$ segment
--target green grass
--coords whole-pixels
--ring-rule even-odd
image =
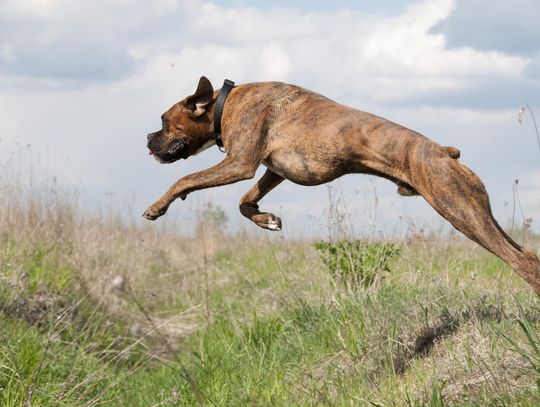
[[[105,345],[106,339],[100,338],[101,343],[91,342],[90,338],[68,338],[64,335],[57,336],[50,332],[45,332],[23,322],[4,317],[1,321],[3,330],[1,337],[2,343],[0,354],[0,405],[5,406],[20,406],[30,404],[36,406],[67,405],[77,405],[84,400],[91,400],[99,396],[100,392],[116,379],[116,373],[128,370],[129,364],[136,365],[141,361],[122,361],[121,366],[107,352],[111,347]]]
[[[391,272],[367,286],[339,285],[309,242],[280,242],[232,237],[213,240],[202,262],[197,240],[172,241],[170,246],[144,252],[127,242],[110,240],[90,250],[86,240],[77,257],[62,244],[28,239],[22,244],[11,238],[0,243],[0,406],[86,406],[97,405],[126,406],[178,405],[255,406],[370,406],[531,406],[540,405],[540,315],[538,299],[501,261],[469,244],[432,240],[400,245],[400,254],[392,263]],[[124,275],[125,285],[111,288],[109,282],[114,275]],[[139,230],[133,242],[150,239]],[[78,247],[75,238],[68,242],[71,251]]]

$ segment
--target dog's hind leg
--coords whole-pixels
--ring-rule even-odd
[[[540,295],[540,261],[533,253],[523,249],[506,234],[492,216],[488,195],[482,182],[471,170],[446,154],[440,154],[440,146],[433,144],[416,151],[415,168],[408,174],[407,181],[425,198],[428,203],[457,229],[511,266],[536,292]]]
[[[259,212],[259,207],[257,203],[270,191],[285,179],[268,169],[262,177],[240,200],[240,212],[246,217],[262,228],[277,231],[281,230],[282,224],[280,218],[271,213],[263,212]]]

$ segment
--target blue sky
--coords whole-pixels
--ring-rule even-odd
[[[92,207],[112,203],[120,208],[126,203],[137,216],[177,178],[211,165],[223,158],[215,148],[187,161],[165,166],[146,156],[145,135],[159,127],[162,111],[193,91],[201,74],[208,76],[217,88],[226,77],[239,82],[278,80],[295,83],[362,110],[370,111],[418,131],[440,143],[461,148],[463,162],[477,172],[487,185],[496,216],[506,224],[512,215],[512,185],[517,178],[524,215],[540,223],[540,156],[528,112],[520,125],[516,111],[525,102],[540,116],[540,3],[536,0],[469,0],[286,2],[174,0],[3,0],[0,4],[0,119],[3,129],[0,140],[4,163],[21,146],[32,145],[28,158],[39,156],[39,163],[63,183],[80,188],[85,204]],[[443,222],[420,198],[399,198],[392,183],[360,175],[349,175],[335,182],[332,190],[341,192],[356,233],[400,233],[412,229],[437,229]],[[282,215],[286,235],[323,234],[328,208],[328,187],[305,188],[285,182],[264,199],[262,206]],[[256,228],[237,214],[238,200],[255,180],[190,195],[187,202],[177,202],[163,222],[174,219],[189,230],[196,206],[209,199],[227,209],[233,227]]]

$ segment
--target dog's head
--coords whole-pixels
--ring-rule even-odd
[[[200,78],[196,92],[174,105],[162,115],[162,129],[148,135],[147,147],[160,163],[171,163],[198,153],[205,148],[214,143],[214,137],[209,110],[214,101],[214,90],[209,80],[204,76]]]

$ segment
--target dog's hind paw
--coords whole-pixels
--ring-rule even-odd
[[[146,209],[142,216],[147,219],[152,221],[155,220],[165,214],[167,210],[167,207],[159,207],[154,204],[155,205],[153,205]]]
[[[159,214],[155,214],[148,210],[146,210],[142,215],[145,219],[150,220],[152,221],[157,219],[160,215]]]

